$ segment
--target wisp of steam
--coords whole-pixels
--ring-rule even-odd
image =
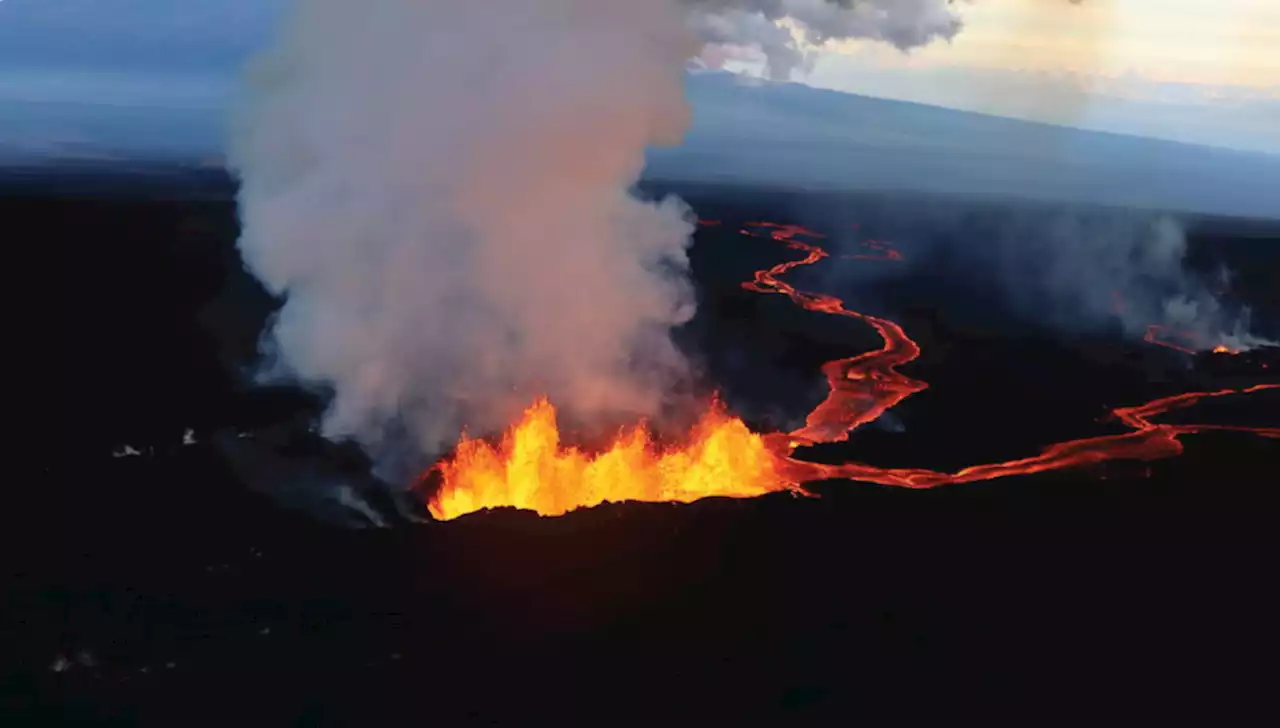
[[[388,479],[397,480],[454,441],[462,427],[479,434],[499,429],[536,394],[545,393],[569,416],[583,422],[655,415],[687,367],[667,332],[692,314],[685,251],[692,228],[689,210],[677,200],[643,203],[627,192],[641,174],[646,146],[677,143],[690,119],[682,90],[685,67],[708,43],[761,47],[776,76],[792,66],[805,44],[860,35],[905,47],[952,36],[960,26],[947,0],[365,0],[297,0],[274,46],[253,63],[230,147],[230,161],[240,177],[241,252],[250,270],[285,301],[264,340],[264,375],[326,388],[333,396],[322,425],[326,437],[359,441]],[[776,22],[788,17],[806,40]]]
[[[908,246],[911,255],[904,266],[834,266],[828,269],[824,290],[845,291],[879,277],[903,275],[911,265],[944,265],[949,275],[964,282],[974,299],[989,303],[995,293],[1025,321],[1072,333],[1119,331],[1131,339],[1142,339],[1154,327],[1175,334],[1181,345],[1204,349],[1223,347],[1235,353],[1276,343],[1250,330],[1251,312],[1230,297],[1230,270],[1220,266],[1214,275],[1201,274],[1189,266],[1189,237],[1183,223],[1169,215],[1140,210],[1005,202],[995,207],[976,201],[953,200],[946,204],[925,204],[915,198],[829,209],[819,206],[811,212],[828,220],[840,219]]]

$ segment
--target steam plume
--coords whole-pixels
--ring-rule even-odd
[[[985,292],[972,302],[988,304],[994,291],[1026,320],[1069,332],[1099,332],[1118,325],[1127,337],[1141,340],[1153,324],[1175,334],[1179,344],[1205,350],[1221,345],[1235,351],[1276,344],[1250,330],[1250,311],[1230,299],[1230,271],[1220,267],[1215,275],[1205,276],[1189,265],[1189,244],[1184,224],[1172,217],[1135,210],[1006,203],[997,209],[961,201],[948,205],[899,200],[846,212],[829,210],[813,211],[828,220],[849,214],[866,229],[909,246],[909,260],[944,267],[950,277],[966,281],[969,290]],[[857,276],[859,289],[876,277],[904,273],[905,267],[834,266],[825,285],[829,290],[853,289],[852,278]]]
[[[706,41],[760,44],[760,34],[711,20],[754,14],[771,23],[788,15],[817,39],[862,35],[909,47],[958,28],[944,0],[868,0],[864,2],[681,0],[366,0],[299,0],[276,45],[253,66],[230,153],[241,180],[242,253],[250,269],[285,302],[264,343],[271,374],[330,388],[334,397],[322,425],[325,436],[359,440],[393,479],[452,441],[463,426],[482,433],[500,427],[536,393],[547,392],[562,410],[586,423],[658,413],[671,386],[688,373],[667,332],[691,314],[684,254],[692,224],[681,202],[641,203],[627,193],[642,169],[646,145],[678,142],[689,120],[682,87],[684,65]]]
[[[1049,322],[1067,329],[1118,320],[1125,334],[1139,339],[1153,323],[1180,333],[1187,341],[1202,349],[1222,345],[1238,351],[1272,343],[1249,333],[1249,311],[1226,308],[1203,279],[1186,268],[1188,245],[1183,225],[1171,217],[1117,213],[1061,212],[1031,220],[1025,217],[1011,223],[996,240],[1003,285],[1026,311],[1036,311]]]

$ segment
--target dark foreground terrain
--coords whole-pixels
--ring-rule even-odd
[[[9,230],[30,230],[10,248],[36,249],[40,266],[20,269],[55,286],[30,304],[35,334],[24,336],[42,406],[21,463],[34,463],[35,481],[12,484],[37,502],[10,511],[26,536],[5,594],[3,712],[16,725],[36,720],[131,725],[324,725],[506,721],[836,721],[932,718],[978,721],[995,712],[1027,722],[1121,722],[1174,716],[1234,723],[1266,700],[1275,650],[1276,442],[1243,435],[1188,436],[1183,457],[1151,463],[1119,463],[923,492],[827,482],[816,499],[709,500],[688,506],[621,504],[548,519],[517,512],[481,514],[446,523],[415,523],[415,511],[365,494],[387,529],[341,528],[370,519],[305,487],[365,468],[357,453],[322,445],[304,432],[314,401],[300,393],[248,391],[233,373],[249,361],[270,301],[239,268],[233,204],[213,193],[179,202],[98,185],[90,196],[11,195],[0,202]],[[931,386],[825,457],[945,469],[1029,455],[1048,442],[1108,432],[1107,409],[1181,391],[1258,383],[1280,369],[1274,353],[1190,357],[1094,328],[1070,332],[1040,324],[927,265],[867,278],[807,276],[805,285],[844,286],[850,305],[899,320],[925,352],[907,371]],[[700,216],[726,222],[700,232],[692,254],[702,311],[680,338],[734,407],[759,426],[790,425],[824,395],[817,365],[880,343],[853,323],[828,320],[737,287],[753,270],[795,255],[774,242],[739,236],[734,223],[763,218],[824,228],[818,211],[835,209],[774,192],[683,188]],[[1276,321],[1280,231],[1257,222],[1199,220],[1192,227],[1193,257],[1228,258],[1258,319]],[[1257,397],[1197,410],[1196,419],[1275,427],[1280,399]],[[883,203],[858,199],[836,206],[849,223],[849,210]],[[259,469],[254,453],[285,466]]]

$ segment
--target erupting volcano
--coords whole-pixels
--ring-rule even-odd
[[[659,446],[643,426],[622,433],[599,454],[590,455],[577,448],[562,446],[552,405],[544,399],[532,404],[496,445],[463,435],[454,452],[431,468],[426,476],[439,479],[428,505],[435,519],[447,520],[479,510],[505,506],[532,510],[549,517],[579,508],[620,501],[690,502],[707,496],[752,497],[784,490],[804,494],[800,484],[831,478],[909,488],[926,488],[1062,469],[1117,459],[1153,460],[1181,453],[1180,436],[1213,430],[1250,433],[1280,439],[1280,428],[1198,424],[1159,424],[1154,418],[1206,399],[1280,388],[1280,384],[1263,384],[1244,389],[1184,393],[1113,411],[1112,415],[1132,432],[1058,442],[1029,458],[971,466],[953,473],[913,468],[884,468],[853,462],[835,465],[809,462],[795,458],[796,451],[811,444],[845,441],[853,429],[873,421],[905,398],[929,386],[896,370],[920,356],[920,348],[896,322],[846,309],[841,298],[800,290],[780,279],[793,268],[815,264],[830,255],[822,247],[796,238],[820,239],[824,236],[797,225],[748,223],[740,232],[752,236],[767,236],[804,255],[757,272],[743,287],[753,292],[782,294],[804,310],[856,319],[874,328],[884,341],[882,348],[826,363],[822,368],[830,389],[828,396],[808,415],[804,426],[789,433],[755,434],[714,401],[682,446]],[[868,240],[861,244],[871,252],[842,256],[850,259],[902,260],[902,253],[884,241]],[[1194,354],[1194,350],[1169,340],[1161,326],[1152,326],[1145,340]],[[718,221],[698,221],[703,225],[719,225]]]
[[[520,422],[511,429],[496,448],[481,440],[463,437],[452,458],[437,465],[445,484],[432,500],[429,509],[438,518],[448,518],[485,508],[512,506],[534,510],[543,515],[559,515],[573,509],[613,501],[689,502],[711,496],[751,497],[782,489],[787,485],[776,469],[779,463],[762,436],[750,432],[740,420],[729,417],[715,401],[690,433],[687,446],[660,450],[643,425],[621,434],[608,450],[592,457],[573,447],[561,447],[554,407],[542,398],[527,409]]]
[[[1147,329],[1143,339],[1148,343],[1160,346],[1184,353],[1193,355],[1203,350],[1208,350],[1217,354],[1239,354],[1240,350],[1221,344],[1210,347],[1201,345],[1197,341],[1198,337],[1194,333],[1177,331],[1160,324],[1151,324]]]

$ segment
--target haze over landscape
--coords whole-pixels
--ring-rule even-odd
[[[1115,0],[1062,8],[1028,0],[988,0],[960,10],[968,24],[950,42],[934,41],[906,53],[866,40],[842,42],[811,50],[786,74],[799,83],[771,83],[758,51],[730,45],[709,60],[744,75],[693,73],[688,89],[695,125],[682,146],[652,153],[648,175],[697,179],[765,179],[824,188],[911,189],[1125,204],[1151,208],[1266,217],[1280,214],[1280,203],[1262,191],[1280,186],[1280,94],[1275,7],[1247,0],[1216,4],[1210,17],[1201,3]],[[153,0],[115,0],[105,3],[10,1],[0,7],[0,157],[10,163],[126,158],[218,164],[223,154],[229,110],[244,60],[267,41],[284,3],[202,0],[178,6]],[[964,111],[1055,124],[1046,126],[960,112]],[[1066,130],[1061,125],[1122,134],[1109,136]],[[1143,140],[1142,136],[1180,141],[1182,145]]]

